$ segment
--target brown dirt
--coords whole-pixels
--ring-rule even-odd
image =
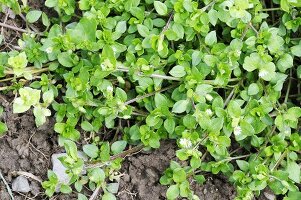
[[[45,179],[47,175],[47,170],[50,166],[50,156],[56,149],[56,137],[54,137],[54,133],[52,128],[54,121],[50,119],[44,126],[37,128],[35,126],[34,118],[30,111],[22,115],[12,114],[12,107],[11,103],[2,97],[0,101],[5,111],[1,119],[7,124],[9,130],[6,135],[0,138],[0,170],[9,184],[15,176],[14,172],[19,171],[28,172],[43,179]],[[28,179],[32,189],[31,193],[26,196],[37,199],[44,199],[42,193],[43,192],[40,185],[36,180]],[[2,181],[0,183],[0,199],[3,200],[10,199]],[[24,199],[25,197],[21,194],[16,194],[16,199]]]
[[[120,190],[118,194],[119,199],[122,200],[134,199],[137,200],[155,200],[166,199],[165,193],[168,187],[160,185],[159,180],[162,175],[164,171],[170,164],[170,160],[175,159],[175,144],[171,142],[165,142],[161,144],[161,148],[157,150],[150,152],[142,152],[134,156],[127,158],[123,165],[122,171],[125,175],[122,177],[120,185]],[[202,185],[193,184],[192,186],[195,193],[200,199],[209,200],[227,200],[234,199],[235,195],[235,190],[227,181],[217,176],[215,178],[207,177],[207,180],[205,184],[201,186]]]

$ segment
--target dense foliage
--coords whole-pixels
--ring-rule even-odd
[[[14,99],[13,109],[15,113],[22,113],[33,108],[37,126],[42,126],[50,115],[55,116],[56,122],[54,129],[59,134],[59,144],[65,147],[68,156],[61,159],[71,177],[69,184],[61,184],[54,173],[49,170],[49,180],[42,183],[47,195],[52,196],[59,185],[62,193],[71,193],[74,187],[80,200],[88,199],[81,191],[85,184],[92,190],[103,188],[102,200],[115,199],[116,185],[113,180],[119,180],[121,174],[115,173],[120,169],[122,160],[119,155],[130,145],[142,145],[146,148],[159,148],[162,140],[171,139],[177,141],[176,161],[172,161],[160,180],[161,184],[170,186],[165,194],[169,200],[184,197],[191,199],[199,199],[190,188],[190,181],[194,180],[201,184],[207,179],[203,172],[226,175],[237,190],[236,199],[252,199],[268,186],[276,195],[283,195],[286,200],[300,199],[300,154],[301,148],[300,125],[301,110],[300,106],[301,48],[299,26],[301,22],[301,2],[296,0],[275,0],[271,1],[249,0],[168,0],[164,1],[142,0],[108,0],[104,1],[90,0],[46,0],[45,5],[55,10],[57,15],[49,16],[44,12],[29,8],[24,1],[22,6],[15,0],[0,0],[17,14],[26,13],[27,23],[44,25],[45,31],[41,33],[29,28],[18,42],[20,50],[0,53],[0,74],[7,86],[1,89],[17,91],[18,97]],[[91,158],[85,162],[76,152],[81,149]],[[87,175],[81,174],[85,167]],[[88,143],[82,142],[84,137]]]

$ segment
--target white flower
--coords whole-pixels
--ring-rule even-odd
[[[45,51],[47,51],[45,52],[49,54],[52,53],[53,49],[52,47],[48,47],[48,49],[47,47]]]
[[[267,75],[269,73],[265,70],[260,70],[259,73],[259,77],[263,77]]]
[[[113,87],[112,86],[108,86],[106,90],[108,91],[106,92],[111,92],[109,93],[113,92]]]
[[[234,129],[234,135],[240,135],[242,131],[241,127],[240,126],[236,126]]]
[[[212,101],[213,99],[212,95],[208,94],[206,94],[205,97],[208,101]]]
[[[192,146],[192,144],[190,140],[185,138],[181,138],[179,142],[182,147],[185,148],[191,148]]]
[[[213,113],[211,109],[206,109],[206,111],[205,111],[208,116],[212,116],[213,114]]]

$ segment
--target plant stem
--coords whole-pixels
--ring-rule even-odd
[[[222,160],[218,162],[226,162],[239,159],[244,158],[246,158],[250,156],[252,154],[248,154],[246,155],[238,156],[234,157],[230,157]]]
[[[0,177],[4,183],[11,198],[11,200],[14,200],[14,198],[11,190],[8,184],[2,174],[0,170]]]
[[[3,86],[5,87],[0,87],[0,91],[3,91],[8,89],[10,87],[8,86]]]
[[[287,89],[286,94],[284,101],[284,105],[285,104],[287,103],[290,91],[292,79],[291,80],[292,74],[292,69],[290,69],[290,74],[289,81]]]
[[[277,161],[273,167],[272,166],[271,172],[273,172],[276,168],[277,170],[277,168],[281,162],[286,156],[287,155],[287,151],[283,152],[282,154]]]
[[[110,157],[110,161],[111,161],[117,158],[124,158],[129,155],[132,154],[134,154],[140,151],[144,148],[144,145],[141,144],[132,148],[122,152],[116,155]],[[90,162],[86,163],[85,168],[87,169],[91,168],[95,168],[103,166],[105,164],[102,162],[96,161],[94,162]]]
[[[0,26],[10,29],[20,32],[25,33],[36,33],[34,32],[23,29],[13,26],[0,22]],[[41,33],[37,33],[35,34],[39,34]]]
[[[249,25],[256,34],[257,37],[259,34],[258,32],[251,22],[249,22]]]
[[[139,96],[124,103],[125,105],[129,105],[130,104],[138,101],[151,96],[155,95],[156,93],[160,93],[173,88],[177,86],[177,84],[175,85],[171,85],[167,87],[160,90],[156,91],[140,96]]]
[[[216,3],[216,0],[214,0],[208,4],[201,9],[201,11],[205,12],[203,11],[205,11],[214,4]]]
[[[181,81],[181,78],[173,77],[164,75],[156,74],[153,74],[149,75],[149,77],[161,79],[168,80]],[[118,66],[117,71],[125,72],[129,72],[129,69],[120,67],[119,68]],[[138,76],[144,76],[146,75],[142,75],[144,74],[140,72],[139,71]]]
[[[277,8],[268,8],[262,9],[260,10],[264,12],[267,11],[277,11],[282,9],[279,7],[275,7]]]
[[[234,94],[236,88],[234,87],[229,95],[226,100],[224,104],[224,109],[226,107],[232,98]]]

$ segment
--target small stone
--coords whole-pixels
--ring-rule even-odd
[[[276,200],[276,196],[273,194],[269,192],[264,192],[264,196],[269,200]]]
[[[30,189],[29,183],[27,179],[28,178],[26,178],[22,176],[18,176],[17,178],[13,180],[12,185],[12,190],[16,192],[26,193],[30,192],[31,188]]]

